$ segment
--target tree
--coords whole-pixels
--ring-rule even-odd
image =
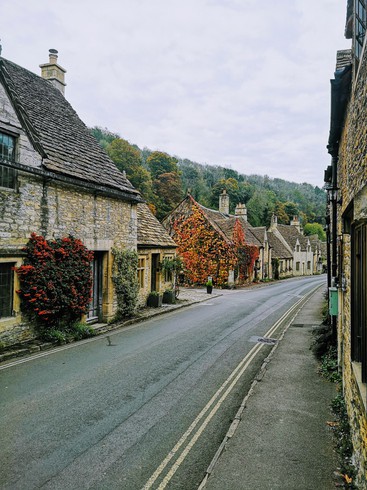
[[[92,134],[97,140],[100,145],[106,150],[107,146],[115,139],[120,138],[120,137],[117,133],[113,133],[106,128],[103,129],[103,128],[96,126],[90,129],[90,130]]]
[[[144,197],[148,200],[153,199],[152,179],[148,170],[143,167],[142,162],[141,153],[126,140],[119,138],[113,140],[106,148],[107,153],[119,169],[121,171],[125,171],[127,177],[134,187],[141,192]]]
[[[153,183],[153,187],[155,192],[157,205],[157,218],[162,219],[179,204],[182,199],[182,189],[179,175],[174,172],[169,172],[158,175]]]
[[[179,174],[179,170],[177,164],[178,160],[176,158],[172,157],[166,153],[158,151],[154,151],[147,158],[146,162],[151,173],[152,179],[155,180],[159,175],[167,173],[175,173]]]
[[[234,210],[236,205],[240,202],[240,190],[238,182],[233,178],[231,177],[227,179],[221,179],[212,187],[211,192],[211,204],[214,208],[218,208],[219,204],[219,197],[225,189],[229,196],[230,208],[230,213],[234,214]]]
[[[326,234],[321,224],[317,223],[307,223],[304,227],[304,233],[306,236],[313,235],[317,234],[320,240],[322,241],[326,241]]]

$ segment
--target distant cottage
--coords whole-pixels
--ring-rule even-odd
[[[188,195],[163,221],[163,225],[178,245],[178,254],[182,257],[189,282],[198,283],[206,283],[208,276],[212,277],[214,282],[219,285],[241,283],[253,280],[262,269],[259,259],[259,251],[263,246],[252,232],[252,228],[247,221],[247,211],[244,205],[240,204],[236,207],[235,215],[229,215],[229,197],[224,190],[220,197],[219,211],[207,208],[198,203],[192,196]]]
[[[322,243],[316,236],[308,237],[303,235],[298,218],[295,216],[289,225],[278,224],[276,215],[272,217],[270,227],[253,227],[248,223],[246,206],[242,203],[236,206],[235,215],[229,215],[229,196],[224,190],[219,199],[219,211],[207,208],[195,201],[190,194],[163,220],[163,224],[178,245],[178,253],[183,257],[190,280],[199,283],[205,282],[207,276],[212,276],[217,283],[239,284],[255,280],[279,279],[287,277],[311,275],[322,272]],[[242,257],[238,256],[238,244],[236,244],[236,234],[240,228],[244,241],[244,249],[248,250]],[[196,211],[201,217],[201,223],[192,222],[192,218]],[[207,245],[207,238],[211,232],[212,247]],[[238,257],[232,261],[227,258],[232,252]],[[192,229],[191,233],[186,232],[189,225]],[[242,265],[242,274],[239,273]]]

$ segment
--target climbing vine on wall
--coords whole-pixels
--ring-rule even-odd
[[[178,253],[182,258],[186,277],[192,283],[206,284],[208,276],[212,276],[215,284],[222,285],[228,281],[228,275],[229,271],[234,269],[237,261],[233,248],[218,231],[213,228],[207,220],[198,206],[193,205],[193,213],[187,218],[180,218],[174,223],[173,228],[175,233],[174,238],[178,246]]]
[[[194,204],[192,208],[192,214],[188,217],[179,217],[173,225],[174,238],[178,246],[178,253],[182,258],[186,277],[190,283],[206,284],[208,276],[212,276],[214,283],[220,285],[227,283],[229,271],[234,270],[239,283],[246,281],[252,275],[255,262],[259,255],[257,246],[246,244],[244,228],[238,219],[234,224],[232,241],[230,241],[210,224],[200,208]]]
[[[254,269],[255,262],[259,256],[259,252],[258,247],[254,246],[255,245],[246,244],[245,239],[245,233],[243,227],[238,219],[237,219],[234,226],[233,235],[233,240],[236,251],[237,261],[237,276],[240,283],[245,281],[251,276]]]
[[[85,314],[91,299],[92,278],[91,273],[91,263],[94,254],[86,248],[81,241],[71,236],[53,240],[47,240],[42,236],[33,233],[24,249],[26,256],[23,265],[15,269],[18,275],[20,283],[20,288],[17,292],[22,299],[22,309],[35,323],[39,327],[44,330],[56,328],[62,330],[68,328]]]
[[[137,305],[139,286],[137,278],[138,255],[136,251],[130,250],[123,250],[113,249],[112,252],[114,256],[113,271],[112,279],[114,284],[117,298],[117,312],[114,320],[119,320],[125,317],[131,316],[134,312]]]

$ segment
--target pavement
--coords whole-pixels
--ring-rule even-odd
[[[329,408],[331,400],[336,396],[336,385],[321,378],[317,371],[318,365],[310,349],[312,338],[312,330],[322,322],[321,310],[323,301],[324,287],[320,287],[308,301],[293,320],[282,338],[275,346],[244,401],[242,413],[233,423],[226,437],[213,460],[199,489],[212,490],[271,490],[275,489],[290,490],[329,490],[342,485],[336,471],[338,465],[336,455],[333,450],[333,434],[327,422],[333,419]]]

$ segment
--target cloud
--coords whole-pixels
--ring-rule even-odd
[[[106,127],[139,146],[162,150],[196,161],[229,166],[243,173],[256,173],[322,185],[323,170],[329,161],[325,148],[328,134],[330,89],[329,80],[333,75],[336,50],[350,46],[343,39],[345,6],[333,0],[282,0],[267,3],[250,0],[108,0],[104,2],[64,0],[27,0],[3,0],[1,25],[3,56],[37,73],[38,65],[47,61],[49,47],[59,49],[59,62],[66,70],[66,96],[86,124]]]

